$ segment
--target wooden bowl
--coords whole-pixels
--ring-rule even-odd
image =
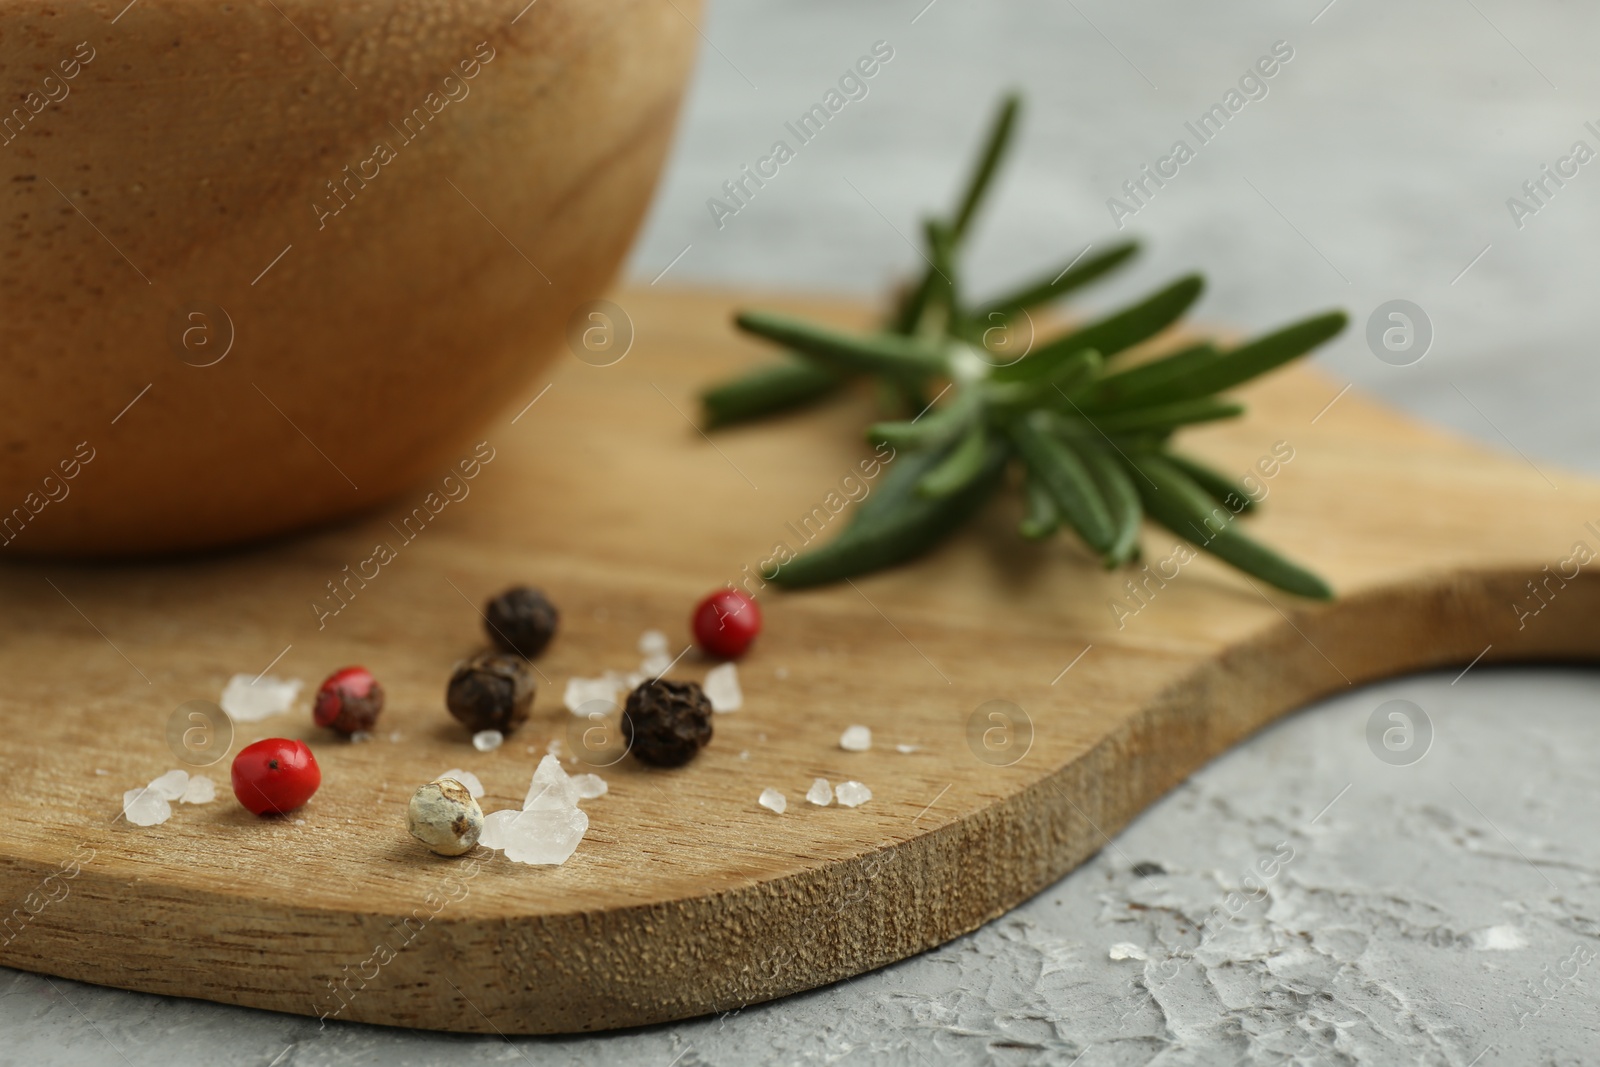
[[[563,336],[609,282],[639,223],[668,146],[695,44],[693,0],[541,0],[528,5],[472,0],[232,0],[8,1],[0,12],[0,79],[15,110],[0,118],[0,293],[0,547],[13,554],[100,556],[182,551],[260,538],[358,512],[456,468],[510,434],[544,362],[569,355]]]

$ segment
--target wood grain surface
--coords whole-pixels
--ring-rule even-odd
[[[601,367],[564,355],[548,391],[518,395],[481,435],[475,478],[425,482],[366,519],[304,538],[203,558],[123,566],[16,564],[0,570],[0,728],[0,963],[92,982],[340,1019],[462,1031],[544,1033],[631,1026],[735,1008],[861,973],[972,931],[1074,868],[1201,763],[1306,701],[1398,672],[1472,662],[1593,658],[1600,640],[1584,623],[1600,606],[1585,560],[1599,548],[1600,487],[1418,427],[1307,369],[1279,373],[1248,392],[1249,417],[1188,435],[1191,451],[1239,474],[1284,448],[1252,531],[1328,576],[1341,595],[1331,606],[1295,602],[1201,557],[1129,601],[1130,572],[1106,573],[1073,543],[1026,544],[1014,536],[1017,502],[998,499],[974,528],[920,563],[826,590],[762,593],[767,629],[741,667],[745,708],[716,718],[714,741],[689,767],[663,772],[625,760],[603,770],[611,792],[586,804],[591,829],[572,860],[555,869],[430,855],[405,833],[405,803],[414,788],[452,766],[473,770],[486,786],[485,810],[517,805],[547,744],[575,740],[560,694],[567,677],[636,667],[640,632],[660,627],[682,648],[693,601],[763,560],[872,453],[857,432],[871,413],[870,396],[707,438],[692,425],[698,386],[769,355],[727,326],[731,297],[651,290],[619,293],[636,335],[624,359]],[[351,745],[313,727],[304,697],[290,714],[238,728],[233,747],[270,735],[306,738],[325,772],[321,792],[294,817],[257,819],[231,800],[225,760],[208,769],[222,795],[151,829],[120,818],[121,794],[176,766],[167,723],[186,700],[214,700],[234,672],[319,679],[351,662],[369,665],[388,687],[389,706],[373,740]],[[564,613],[529,724],[496,751],[479,754],[442,707],[451,665],[483,646],[477,605],[510,582],[541,584]],[[807,806],[802,797],[814,776],[867,783],[874,799],[858,809]],[[379,543],[393,551],[333,614],[327,584],[363,568]],[[86,499],[116,478],[117,456],[107,448],[74,486]],[[864,309],[788,299],[779,306],[861,322]],[[871,752],[842,752],[838,735],[856,722],[874,730]],[[1152,526],[1143,558],[1157,566],[1180,542]],[[688,652],[668,676],[701,679],[709,665]],[[769,785],[789,797],[782,817],[755,803]],[[987,715],[996,699],[1017,706],[1008,725]],[[1303,797],[1307,819],[1330,800]],[[338,482],[332,463],[306,476]]]

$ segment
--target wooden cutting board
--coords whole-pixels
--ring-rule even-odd
[[[367,520],[300,539],[198,559],[119,566],[11,565],[0,571],[1,621],[0,963],[96,983],[342,1019],[461,1031],[545,1033],[638,1025],[729,1009],[834,981],[912,955],[978,927],[1067,873],[1204,761],[1303,703],[1399,672],[1473,662],[1594,658],[1599,584],[1578,564],[1600,549],[1600,486],[1422,428],[1305,369],[1282,372],[1248,393],[1248,418],[1188,435],[1192,452],[1240,475],[1277,453],[1263,513],[1247,527],[1330,578],[1341,597],[1327,606],[1275,594],[1202,557],[1132,600],[1125,573],[1105,573],[1068,540],[1033,546],[1015,538],[1016,502],[997,501],[976,528],[920,563],[833,588],[762,595],[767,629],[740,669],[745,708],[716,718],[714,742],[687,768],[663,772],[625,760],[603,770],[611,792],[585,804],[592,826],[574,857],[558,868],[432,856],[406,834],[404,808],[413,788],[452,767],[473,770],[487,787],[486,811],[519,804],[540,753],[575,736],[560,697],[567,677],[636,668],[640,632],[659,627],[681,648],[695,599],[761,563],[859,469],[870,397],[707,438],[692,425],[697,388],[769,354],[728,327],[729,297],[642,289],[617,295],[636,331],[626,358],[602,368],[563,354],[548,390],[508,399],[505,415],[461,448],[462,459],[493,453],[471,480],[423,485]],[[259,820],[232,801],[225,760],[210,768],[220,798],[145,829],[120,818],[121,794],[176,766],[167,727],[186,700],[216,700],[231,674],[270,671],[308,684],[352,662],[371,666],[389,690],[389,706],[373,740],[350,745],[313,727],[304,697],[290,714],[238,728],[232,748],[274,734],[307,739],[324,768],[322,791],[295,817]],[[483,645],[477,604],[514,581],[541,584],[564,613],[530,722],[498,750],[480,754],[442,708],[451,665]],[[810,807],[802,796],[817,776],[867,783],[874,797],[861,808]],[[1153,526],[1143,542],[1152,567],[1172,557],[1177,539]],[[789,309],[863,322],[862,308],[788,301]],[[870,752],[842,752],[838,737],[852,723],[872,727]],[[72,492],[89,494],[115,462],[110,454],[81,475]],[[319,612],[349,568],[373,576]],[[701,679],[708,665],[689,652],[668,676]],[[787,794],[783,816],[756,805],[765,786]],[[1302,797],[1307,819],[1332,798]],[[394,558],[366,565],[381,542]]]

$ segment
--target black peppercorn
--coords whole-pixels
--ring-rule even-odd
[[[507,590],[487,603],[485,614],[487,631],[491,641],[500,649],[531,659],[539,655],[551,640],[559,620],[559,613],[541,591],[527,586],[516,586]]]
[[[709,743],[712,735],[712,706],[698,683],[658,680],[644,682],[629,694],[621,721],[622,733],[634,756],[645,763],[666,767],[681,766],[694,757],[701,747]]]
[[[447,688],[446,703],[451,715],[475,733],[486,730],[496,730],[507,736],[526,720],[535,694],[535,683],[525,659],[498,654],[484,654],[459,664],[452,675]]]

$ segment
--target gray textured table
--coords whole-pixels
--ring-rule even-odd
[[[1590,267],[1600,254],[1600,164],[1562,164],[1579,139],[1600,151],[1600,101],[1590,53],[1600,31],[1600,11],[1569,4],[1475,0],[1397,5],[1367,0],[1113,4],[1105,0],[835,0],[717,2],[701,25],[706,43],[675,157],[631,266],[636,279],[873,293],[908,268],[916,216],[949,200],[970,142],[1004,86],[1029,92],[1025,140],[973,252],[974,285],[999,287],[1115,234],[1107,203],[1281,40],[1294,57],[1125,224],[1148,241],[1140,268],[1085,302],[1095,308],[1191,268],[1212,277],[1202,316],[1255,328],[1334,303],[1351,309],[1357,326],[1320,358],[1327,370],[1426,418],[1525,455],[1530,476],[1561,484],[1555,465],[1600,470],[1600,430],[1583,399],[1597,383]],[[592,1064],[907,1063],[1579,1063],[1600,1055],[1593,955],[1600,952],[1600,834],[1592,817],[1600,778],[1600,677],[1586,671],[1480,669],[1374,685],[1304,711],[1208,766],[1074,874],[977,934],[870,976],[732,1015],[617,1035],[505,1041],[342,1025],[128,993],[0,970],[0,1064],[201,1063],[239,1065],[562,1063]],[[867,89],[720,229],[706,205],[878,40],[895,52]],[[1369,713],[1396,696],[1424,707],[1437,733],[1428,757],[1410,767],[1380,763],[1363,739]],[[1423,307],[1436,335],[1425,359],[1400,368],[1374,358],[1361,327],[1376,306],[1405,298]],[[1533,202],[1521,189],[1547,165],[1578,171]],[[1240,895],[1246,871],[1275,856],[1274,876],[1252,900]]]

